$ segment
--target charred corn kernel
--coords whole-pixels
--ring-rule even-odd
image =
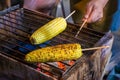
[[[57,17],[59,18],[56,18],[52,20],[46,24],[41,27],[37,30],[31,35],[30,40],[32,44],[39,44],[47,41],[51,39],[66,29],[67,24],[65,19],[61,17]]]
[[[29,53],[25,56],[25,60],[29,62],[54,62],[58,61],[71,60],[80,58],[82,56],[82,52],[80,44],[75,43],[73,44],[66,44],[58,45],[50,47],[43,48],[35,50]]]

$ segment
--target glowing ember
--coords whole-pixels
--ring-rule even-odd
[[[65,64],[61,63],[62,62],[57,62],[58,67],[61,69],[66,70],[66,68]]]
[[[69,65],[73,66],[72,65],[76,62],[72,61],[69,61]]]

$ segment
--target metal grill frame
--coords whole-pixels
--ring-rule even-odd
[[[110,33],[105,35],[104,33],[94,31],[94,30],[87,28],[83,28],[81,32],[80,31],[79,36],[78,38],[74,38],[75,35],[79,27],[79,25],[75,25],[75,24],[68,23],[68,27],[67,28],[64,32],[52,39],[50,44],[46,44],[49,46],[58,45],[56,44],[72,43],[76,43],[76,42],[81,44],[82,48],[94,47],[95,46],[110,45],[111,47],[110,43],[112,42],[112,35]],[[4,11],[2,11],[0,18],[1,19],[4,21],[2,22],[6,21],[10,22],[10,23],[3,23],[5,24],[4,25],[17,29],[18,31],[22,31],[22,32],[27,34],[25,35],[17,34],[20,32],[12,32],[12,33],[13,34],[18,36],[22,38],[17,38],[12,36],[12,38],[22,42],[29,43],[28,38],[33,31],[31,32],[29,32],[29,28],[33,30],[33,29],[35,30],[39,27],[32,27],[26,26],[21,24],[22,20],[21,19],[19,24],[19,20],[18,18],[18,23],[12,22],[12,20],[5,19],[1,16],[5,16],[12,19],[14,17],[10,15],[16,15],[21,18],[24,18],[25,15],[30,17],[25,17],[25,19],[23,20],[27,20],[29,24],[26,25],[35,26],[37,25],[33,23],[36,22],[39,26],[44,24],[53,19],[55,18],[50,16],[49,16],[42,13],[26,9],[22,8],[19,8],[19,6],[15,6],[13,7],[8,9]],[[61,79],[65,80],[67,79],[74,73],[78,70],[82,63],[88,61],[87,57],[88,58],[94,54],[101,53],[103,50],[105,52],[106,51],[109,52],[111,48],[109,48],[108,51],[105,49],[100,50],[92,51],[87,51],[83,53],[86,54],[81,57],[83,58],[81,58],[76,61],[75,61],[74,65],[70,66],[70,65],[62,61],[60,62],[68,66],[70,67],[65,71],[49,63],[45,63],[47,66],[48,64],[50,69],[51,67],[51,71],[50,73],[55,75],[57,74],[55,74],[51,72],[55,71],[60,74],[58,74],[57,79]],[[36,73],[41,73],[39,74],[46,75],[40,71],[40,72],[35,70],[37,68],[36,64],[30,64],[22,60],[24,58],[24,54],[23,54],[20,52],[11,48],[10,48],[4,44],[2,44],[1,47],[3,47],[10,50],[10,51],[15,52],[11,55],[10,55],[2,51],[0,51],[1,55],[5,57],[7,57],[6,56],[16,60],[21,63],[25,66],[27,65],[31,67]],[[10,41],[2,39],[0,39],[1,42],[5,42],[11,44],[15,44],[13,45],[18,46],[23,48],[25,47],[18,45],[20,44],[12,43]],[[19,27],[15,27],[15,26],[16,25],[19,25],[26,28],[28,28],[28,32],[27,32]],[[0,35],[5,35],[6,37],[10,37],[10,36],[6,34],[0,33]],[[10,31],[6,29],[0,28],[1,29],[11,33],[11,32],[12,31]],[[15,14],[14,12],[18,11],[21,14]],[[15,54],[16,53],[18,53],[21,55],[18,57],[14,57],[17,56],[19,55],[17,54]],[[90,42],[87,40],[84,39],[89,39],[92,41]],[[15,24],[15,25],[10,26],[11,22],[12,24]],[[3,24],[1,21],[0,20],[0,24]],[[100,77],[100,75],[97,75],[97,77]],[[41,19],[43,22],[43,23],[41,22],[40,24]],[[47,75],[47,77],[49,76],[50,78],[50,75]],[[21,16],[24,12],[24,16],[23,15]],[[51,80],[53,77],[52,75]],[[94,79],[96,77],[95,75]],[[109,42],[106,42],[107,41]],[[105,44],[106,43],[108,44]],[[100,57],[100,54],[99,55]]]

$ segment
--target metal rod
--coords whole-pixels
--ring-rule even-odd
[[[23,40],[23,37],[22,39],[18,39],[21,37],[17,38],[14,36],[10,36],[6,34],[0,32],[0,35],[4,35],[5,37],[9,37],[14,39],[18,41],[20,41],[26,44],[30,44],[28,43],[30,42]]]
[[[102,47],[98,47],[90,48],[82,49],[82,51],[86,51],[99,49],[105,48],[109,48],[109,46],[100,46]]]
[[[74,36],[70,35],[67,33],[68,34],[62,33],[61,34],[67,37],[73,39],[71,40],[77,40],[78,42],[78,39],[80,43],[80,41],[90,44],[94,44],[94,42],[88,42],[87,40],[80,38],[76,38],[74,39]],[[69,39],[66,40],[69,41]],[[69,31],[69,33],[70,33],[70,32]]]
[[[9,41],[2,39],[0,39],[1,40],[6,42],[7,43],[12,44],[10,45],[15,45],[28,51],[32,51],[31,50],[25,47],[18,44],[14,42]]]

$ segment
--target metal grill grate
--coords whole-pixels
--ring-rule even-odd
[[[80,43],[82,47],[82,48],[86,48],[93,47],[104,35],[103,33],[97,32],[93,30],[87,28],[83,28],[81,32],[79,34],[77,38],[74,38],[75,35],[79,27],[80,26],[68,23],[67,29],[59,35],[52,39],[47,42],[44,43],[36,46],[30,44],[29,40],[29,36],[37,29],[41,26],[48,22],[49,21],[53,19],[53,17],[48,16],[44,14],[26,9],[22,8],[19,8],[15,9],[14,11],[14,9],[10,11],[6,11],[7,13],[2,14],[0,17],[0,44],[0,53],[1,53],[17,60],[32,67],[33,68],[37,69],[38,68],[37,63],[35,64],[31,64],[24,61],[24,58],[25,54],[35,49],[43,47],[56,45],[58,44],[75,43]],[[40,71],[43,75],[44,74],[47,72],[47,76],[48,75],[55,78],[56,79],[58,79],[64,75],[71,67],[71,66],[68,62],[70,61],[61,61],[61,63],[65,65],[67,69],[65,70],[59,68],[56,64],[56,62],[48,63],[41,63],[40,66]],[[86,55],[86,56],[83,56],[84,57],[79,60],[85,60],[86,57],[88,54],[89,57],[90,53],[90,51],[87,51],[87,52],[83,52],[87,54]],[[75,63],[78,61],[74,61]]]

